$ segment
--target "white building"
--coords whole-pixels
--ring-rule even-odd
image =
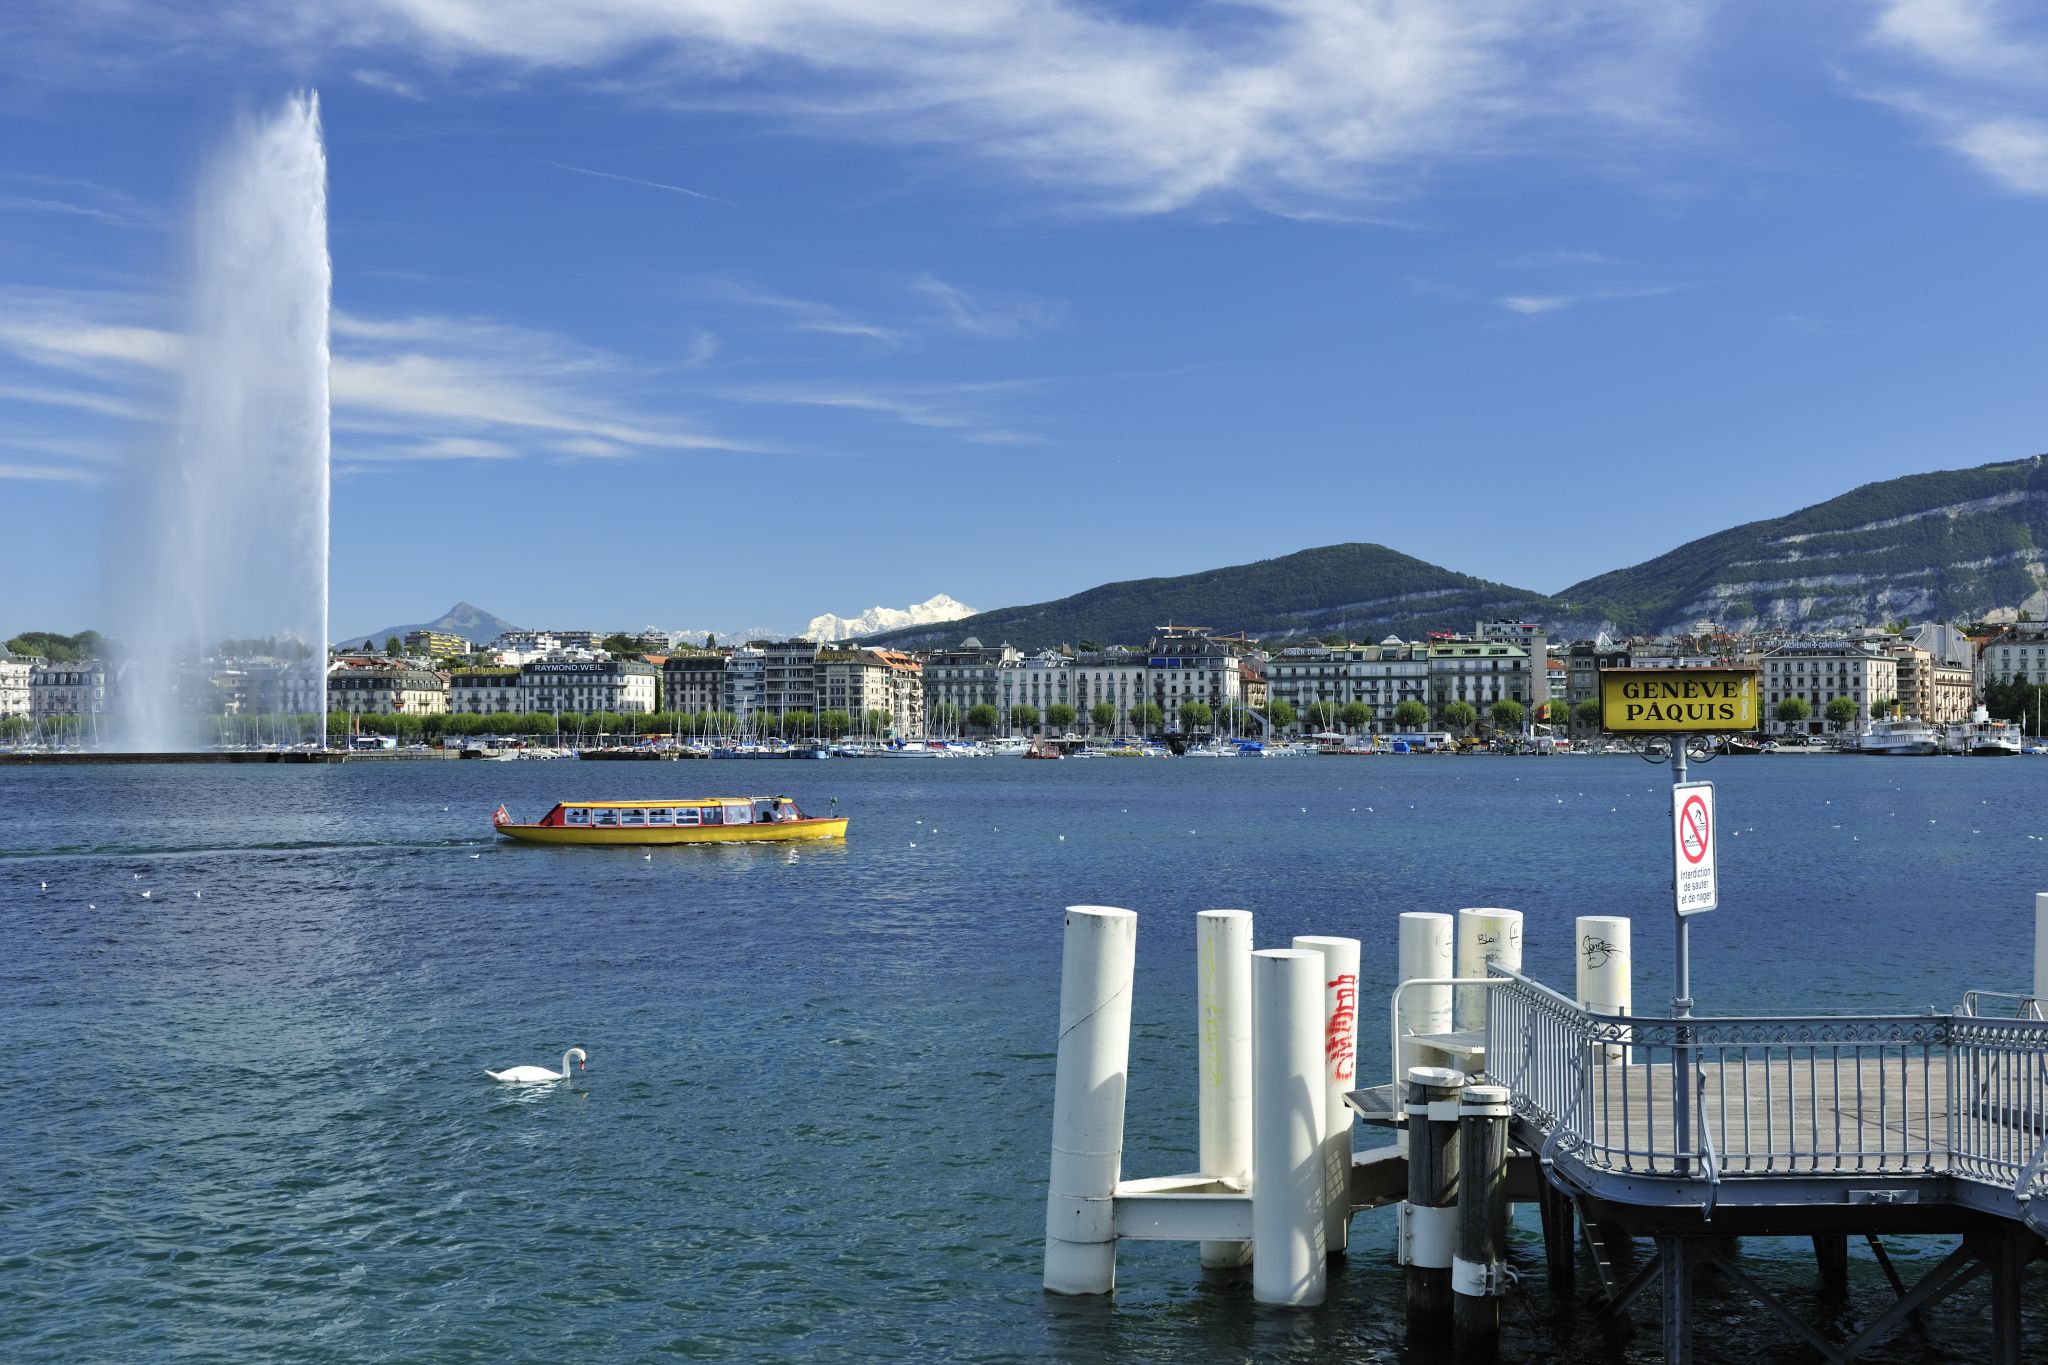
[[[1539,623],[1501,621],[1478,623],[1474,633],[1478,639],[1521,646],[1532,662],[1529,677],[1530,694],[1526,700],[1533,718],[1535,710],[1550,700],[1549,671],[1547,666],[1548,642],[1544,627]]]
[[[1875,706],[1887,706],[1899,698],[1898,668],[1896,658],[1848,640],[1823,640],[1786,645],[1765,655],[1762,660],[1762,718],[1771,733],[1827,734],[1841,728],[1853,734],[1868,726]],[[1839,697],[1847,697],[1857,704],[1857,715],[1848,727],[1838,727],[1824,717],[1827,705]],[[1782,722],[1776,719],[1776,706],[1793,697],[1806,701],[1810,715],[1805,722]]]
[[[1430,654],[1428,648],[1390,637],[1379,645],[1348,644],[1343,646],[1312,645],[1288,647],[1268,662],[1265,671],[1268,700],[1286,700],[1305,720],[1311,707],[1320,702],[1340,708],[1355,703],[1365,705],[1371,713],[1367,728],[1384,734],[1399,729],[1394,713],[1401,702],[1411,700],[1429,705]]]
[[[1159,628],[1160,633],[1148,644],[1146,685],[1152,701],[1162,709],[1167,729],[1179,728],[1179,707],[1192,701],[1207,704],[1214,718],[1224,718],[1242,700],[1241,675],[1238,657],[1229,647],[1213,639],[1205,628],[1177,627],[1170,624]]]
[[[1530,653],[1520,646],[1496,642],[1452,639],[1432,641],[1428,647],[1431,704],[1434,715],[1440,720],[1445,706],[1460,700],[1474,707],[1482,722],[1490,723],[1490,710],[1498,701],[1511,700],[1520,703],[1534,719]]]
[[[762,650],[749,646],[734,649],[727,659],[723,677],[724,699],[722,709],[732,714],[742,731],[751,728],[755,716],[762,710],[764,658]]]
[[[1070,696],[1080,724],[1114,734],[1128,733],[1132,728],[1128,718],[1131,709],[1147,700],[1146,689],[1147,670],[1145,657],[1121,646],[1106,650],[1078,655],[1069,667]],[[1115,714],[1106,727],[1099,726],[1093,718],[1093,707],[1107,704]]]
[[[30,677],[36,661],[18,656],[0,646],[0,716],[27,716],[31,713]]]
[[[2048,629],[2029,622],[2016,627],[1985,645],[1982,654],[1982,680],[1984,684],[2017,682],[2037,684],[2048,682]]]
[[[1014,707],[1027,704],[1039,714],[1039,720],[1029,729],[1041,733],[1046,727],[1046,712],[1055,704],[1071,705],[1071,659],[1055,650],[1004,660],[995,669],[995,705],[1007,728],[1014,728],[1010,716]]]
[[[444,714],[447,710],[448,693],[446,678],[439,672],[394,661],[381,662],[342,660],[330,667],[327,686],[329,711],[351,714],[394,714],[415,715]]]
[[[618,713],[652,713],[656,708],[660,671],[653,665],[638,661],[611,659],[596,661],[553,659],[530,662],[521,668],[520,684],[526,712],[548,714],[609,712]]]

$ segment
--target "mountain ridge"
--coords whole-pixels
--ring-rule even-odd
[[[439,617],[429,622],[387,627],[380,630],[340,637],[333,643],[344,648],[369,640],[375,648],[381,648],[388,638],[395,636],[402,640],[409,633],[424,630],[457,635],[479,645],[488,643],[502,633],[521,628],[465,601],[460,601]]]

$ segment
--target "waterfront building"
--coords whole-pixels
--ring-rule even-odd
[[[645,662],[610,658],[592,661],[558,658],[529,662],[521,667],[520,686],[524,696],[523,711],[546,714],[607,712],[622,713],[652,713],[656,708],[660,670]]]
[[[700,714],[727,709],[725,692],[728,655],[723,651],[686,649],[671,653],[661,666],[663,683],[663,708],[670,711]]]
[[[449,633],[429,630],[418,630],[407,633],[403,638],[403,645],[410,654],[425,659],[438,659],[465,656],[471,651],[472,645],[465,637]]]
[[[344,658],[330,669],[327,686],[329,711],[353,714],[397,714],[416,715],[443,714],[447,712],[448,693],[446,676],[432,670],[402,663]]]
[[[66,662],[38,661],[31,666],[28,681],[30,717],[39,722],[54,717],[100,715],[109,711],[109,679],[106,665],[97,659]]]
[[[763,714],[778,720],[792,711],[816,712],[819,708],[816,671],[818,658],[822,648],[819,642],[804,637],[784,640],[756,642],[762,653],[762,690],[760,708]]]
[[[274,658],[259,658],[241,661],[240,697],[235,699],[243,710],[262,715],[308,715],[321,712],[323,704],[320,688],[322,666],[318,661]]]
[[[1181,705],[1195,701],[1207,704],[1215,717],[1223,718],[1241,699],[1238,653],[1227,643],[1213,639],[1207,628],[1169,625],[1162,626],[1147,647],[1147,686],[1151,700],[1163,710],[1168,730],[1179,728],[1178,712]]]
[[[1599,720],[1582,721],[1576,712],[1580,702],[1599,699],[1599,674],[1603,670],[1630,666],[1631,656],[1627,644],[1616,642],[1603,632],[1593,639],[1571,642],[1566,653],[1567,698],[1572,707],[1570,735],[1575,744],[1592,740],[1599,732]]]
[[[922,733],[922,691],[919,665],[909,655],[896,651],[856,649],[821,649],[816,660],[816,682],[820,710],[843,710],[858,729],[865,729],[869,712],[886,713],[891,737],[911,737]]]
[[[1265,659],[1247,653],[1239,657],[1238,661],[1240,694],[1243,707],[1250,711],[1263,713],[1269,702],[1268,682],[1264,670]]]
[[[928,718],[940,706],[957,707],[963,723],[967,711],[979,704],[998,705],[997,669],[1022,658],[1021,653],[1005,643],[993,649],[985,647],[978,638],[969,636],[957,647],[932,651],[923,661],[923,687],[925,711]]]
[[[1974,672],[1970,667],[1953,665],[1940,661],[1928,650],[1895,638],[1883,648],[1895,661],[1898,679],[1897,700],[1904,714],[1938,725],[1960,724],[1968,722],[1975,703]]]
[[[1539,623],[1498,620],[1477,623],[1473,636],[1479,640],[1514,645],[1523,649],[1531,662],[1528,677],[1529,696],[1525,699],[1533,720],[1537,709],[1550,700],[1549,671],[1544,661],[1548,659],[1548,641],[1544,627]]]
[[[1124,646],[1112,646],[1106,649],[1081,652],[1074,657],[1069,667],[1071,703],[1077,711],[1077,723],[1095,729],[1091,713],[1095,705],[1107,703],[1116,713],[1108,728],[1111,734],[1124,734],[1134,729],[1129,720],[1130,710],[1146,700],[1146,656]]]
[[[1518,645],[1461,638],[1433,639],[1427,648],[1431,712],[1440,720],[1445,707],[1454,701],[1464,701],[1476,709],[1482,721],[1490,723],[1490,709],[1497,701],[1512,700],[1530,708],[1532,693],[1530,652]]]
[[[1037,654],[1001,661],[996,668],[996,706],[1006,730],[1010,730],[1012,707],[1028,704],[1039,713],[1040,720],[1032,729],[1041,734],[1045,728],[1045,712],[1054,704],[1071,704],[1072,658],[1058,651],[1048,650]]]
[[[522,713],[526,708],[526,690],[522,685],[522,671],[519,667],[487,666],[454,669],[448,674],[448,711],[453,714]]]
[[[2037,684],[2048,682],[2048,626],[2034,623],[2023,623],[2008,629],[1985,644],[1982,651],[1982,679],[1985,684],[2017,682]]]
[[[751,730],[756,716],[762,713],[763,679],[763,653],[759,648],[747,646],[734,649],[728,657],[724,679],[724,697],[721,709],[732,714],[742,731]]]
[[[1289,702],[1306,722],[1310,707],[1320,702],[1340,707],[1356,702],[1366,705],[1373,713],[1368,729],[1386,734],[1399,729],[1393,713],[1402,701],[1413,700],[1429,705],[1431,648],[1389,637],[1379,645],[1348,644],[1341,646],[1313,644],[1283,648],[1265,667],[1268,697]]]
[[[1875,707],[1886,707],[1900,697],[1897,659],[1873,647],[1843,639],[1823,639],[1785,645],[1766,654],[1761,661],[1761,718],[1771,733],[1829,734],[1839,729],[1823,715],[1827,704],[1838,697],[1848,697],[1857,704],[1857,716],[1844,730],[1853,734],[1868,726]],[[1774,712],[1781,702],[1794,697],[1807,701],[1810,713],[1805,723],[1780,722]]]
[[[0,717],[29,715],[31,711],[30,678],[35,665],[39,661],[17,656],[0,645]]]

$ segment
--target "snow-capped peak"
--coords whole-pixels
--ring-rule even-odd
[[[852,639],[908,626],[942,623],[976,614],[974,609],[941,592],[922,603],[905,608],[873,607],[853,617],[842,617],[828,613],[813,618],[803,633],[805,637],[822,642]]]

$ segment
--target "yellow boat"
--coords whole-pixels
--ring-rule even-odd
[[[844,839],[848,822],[844,817],[813,817],[804,815],[789,797],[701,797],[680,799],[557,803],[538,823],[515,823],[502,804],[493,815],[494,831],[511,839],[538,843],[592,845],[654,845]]]

